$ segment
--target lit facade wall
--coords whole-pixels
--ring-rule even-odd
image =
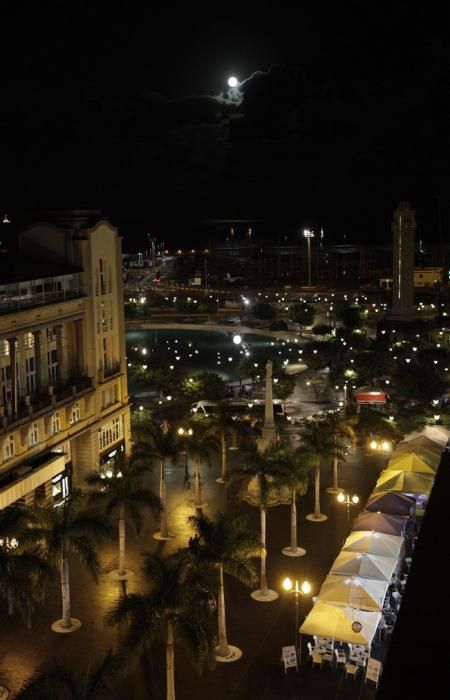
[[[0,308],[0,508],[19,500],[30,504],[36,495],[64,497],[68,474],[74,484],[83,485],[86,472],[97,467],[114,448],[130,450],[130,416],[126,373],[120,238],[109,222],[99,221],[93,228],[72,230],[41,224],[25,230],[22,242],[28,256],[47,256],[54,261],[74,266],[81,271],[70,294],[40,294],[41,284],[35,298],[28,294],[26,306],[18,304],[16,312],[9,311],[7,304]],[[60,472],[54,475],[54,456],[63,454],[64,458]],[[64,275],[58,288],[64,288]]]

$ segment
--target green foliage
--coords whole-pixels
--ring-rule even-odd
[[[312,331],[314,335],[323,336],[328,335],[332,333],[333,327],[329,325],[325,324],[317,324],[312,327]]]
[[[274,320],[276,316],[276,310],[272,305],[268,303],[261,302],[256,304],[252,307],[251,312],[256,319],[270,321]]]
[[[289,311],[289,317],[292,322],[297,323],[302,326],[308,326],[313,324],[315,312],[314,313],[314,308],[312,305],[304,303],[305,304],[295,304],[290,306]]]
[[[303,349],[302,360],[309,368],[316,370],[320,370],[330,366],[330,365],[335,358],[335,341],[327,341],[329,340],[320,342],[316,341],[306,344]]]
[[[168,625],[172,627],[175,642],[183,645],[199,670],[206,659],[212,666],[215,642],[208,619],[210,613],[214,605],[214,593],[216,580],[205,567],[199,567],[197,561],[188,550],[180,550],[166,557],[159,554],[149,554],[145,556],[143,572],[147,585],[147,590],[143,593],[134,593],[121,596],[105,616],[106,624],[116,625],[127,620],[129,624],[128,631],[125,641],[125,648],[129,653],[139,655],[146,646],[149,650],[156,639],[166,645]]]
[[[289,375],[286,371],[282,369],[278,369],[274,375],[274,376],[278,381],[273,383],[273,396],[278,399],[285,400],[291,395],[294,390],[295,386],[295,378],[293,375]]]
[[[215,566],[221,564],[224,571],[246,585],[252,585],[256,579],[256,573],[253,563],[248,560],[259,555],[262,547],[257,536],[248,530],[246,515],[218,512],[213,521],[204,515],[188,517],[188,522],[195,530],[198,540],[191,541],[190,548],[193,554],[200,562]]]
[[[362,322],[361,315],[359,309],[353,306],[348,306],[343,308],[338,311],[338,317],[342,322],[346,328],[352,329],[361,327]]]
[[[226,395],[226,384],[222,378],[217,374],[213,372],[205,372],[199,374],[195,377],[184,379],[181,385],[181,390],[184,396],[191,399],[193,401],[202,399],[207,400],[216,401],[224,399]]]
[[[122,510],[133,522],[136,532],[140,532],[142,524],[142,511],[147,510],[157,517],[161,512],[161,503],[159,498],[149,489],[144,488],[142,481],[144,475],[150,471],[150,466],[135,457],[127,458],[123,454],[114,460],[110,468],[111,475],[106,475],[104,470],[93,470],[86,477],[86,483],[96,490],[89,492],[88,501],[90,505],[99,506],[103,509],[107,517],[118,517]]]

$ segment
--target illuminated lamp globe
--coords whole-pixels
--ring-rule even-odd
[[[228,85],[230,88],[234,88],[238,86],[238,81],[236,77],[235,76],[231,76],[228,80]]]
[[[242,339],[241,335],[237,334],[233,336],[233,343],[237,345],[241,344],[242,340]]]

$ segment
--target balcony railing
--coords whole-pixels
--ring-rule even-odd
[[[83,297],[88,295],[88,287],[81,287],[77,290],[66,290],[48,291],[40,293],[28,294],[21,296],[0,296],[0,314],[13,313],[30,308],[64,301]]]
[[[50,385],[46,393],[40,393],[40,395],[19,397],[17,410],[15,413],[11,406],[4,406],[0,407],[0,430],[7,428],[18,422],[23,421],[31,416],[35,416],[54,408],[63,402],[67,401],[92,387],[92,379],[88,377],[80,377],[72,378],[63,384],[55,385]]]

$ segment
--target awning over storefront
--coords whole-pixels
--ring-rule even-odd
[[[361,390],[354,393],[354,398],[357,404],[361,405],[364,404],[387,404],[388,397],[386,393],[382,391],[372,390]]]

